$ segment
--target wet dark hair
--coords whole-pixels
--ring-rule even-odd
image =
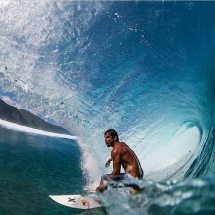
[[[119,141],[118,134],[116,131],[117,130],[111,129],[109,129],[105,131],[104,134],[105,136],[108,132],[112,137],[113,139],[116,135],[117,138],[116,141]]]

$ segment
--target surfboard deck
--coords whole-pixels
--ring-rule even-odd
[[[68,207],[80,209],[91,209],[101,207],[103,206],[98,197],[96,194],[89,194],[87,195],[49,195],[49,197],[58,203]],[[125,190],[123,189],[118,192],[124,192],[127,194],[131,195],[135,195],[135,191],[133,189]]]
[[[58,203],[68,207],[80,209],[91,209],[101,207],[103,206],[95,192],[94,194],[79,195],[81,194],[73,195],[49,195],[50,199],[51,198]],[[115,183],[109,183],[108,188],[117,188],[118,193],[119,192],[122,192],[131,195],[135,195],[139,193],[140,192],[135,189],[132,189],[138,186],[135,184]]]
[[[102,207],[102,205],[99,201],[97,196],[95,195],[97,194],[90,194],[88,195],[49,195],[50,199],[51,198],[58,203],[68,207],[80,209],[91,209],[95,208]]]

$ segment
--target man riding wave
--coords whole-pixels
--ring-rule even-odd
[[[111,161],[113,161],[113,170],[111,174],[107,174],[102,176],[101,179],[100,184],[96,189],[96,191],[103,192],[106,188],[107,190],[108,183],[112,181],[122,181],[137,178],[141,180],[144,174],[141,165],[136,155],[132,149],[125,143],[123,142],[119,142],[119,140],[117,132],[113,129],[110,129],[104,132],[104,139],[107,146],[107,147],[111,147],[113,148],[111,152],[111,157],[107,162],[105,166],[107,166],[106,167],[110,165]],[[121,169],[121,165],[124,169],[125,173],[121,173],[120,171]]]

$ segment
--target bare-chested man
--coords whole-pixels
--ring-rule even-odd
[[[97,191],[103,192],[107,187],[108,182],[112,181],[110,180],[116,181],[120,181],[132,179],[136,178],[140,179],[142,178],[144,173],[142,169],[141,165],[136,155],[132,149],[125,143],[121,142],[119,142],[119,140],[117,132],[113,129],[108,129],[104,134],[104,139],[107,146],[107,147],[111,147],[113,148],[111,152],[111,157],[107,162],[105,166],[109,166],[111,161],[113,161],[113,170],[111,174],[107,174],[102,176],[101,178],[100,185],[96,188],[96,192]],[[121,165],[124,169],[125,173],[121,173],[120,171],[121,169]]]

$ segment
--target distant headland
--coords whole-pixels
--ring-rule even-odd
[[[45,131],[63,134],[71,135],[71,133],[67,130],[59,126],[57,126],[47,122],[39,117],[26,110],[22,109],[19,109],[10,105],[9,105],[2,100],[0,98],[0,119],[13,123],[20,125],[25,126],[32,128],[39,129]]]

